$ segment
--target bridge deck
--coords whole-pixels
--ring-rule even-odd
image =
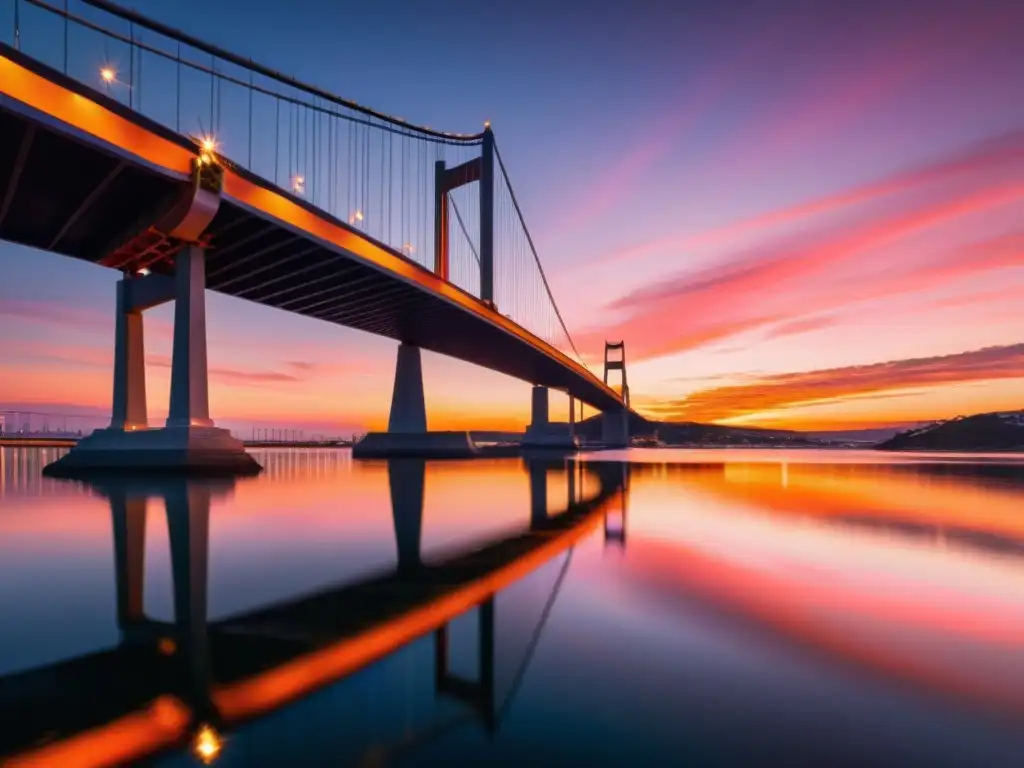
[[[212,245],[207,258],[207,287],[214,291],[413,344],[421,348],[477,364],[523,380],[563,390],[603,411],[622,407],[619,396],[579,364],[500,313],[416,263],[275,186],[225,161],[223,204],[211,225]],[[156,220],[178,198],[198,149],[194,142],[6,46],[0,45],[0,232],[1,239],[98,263],[115,247]]]

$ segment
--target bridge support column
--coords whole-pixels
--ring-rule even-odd
[[[613,411],[609,411],[602,414],[602,441],[606,447],[621,448],[629,446],[628,418],[628,411],[623,408]]]
[[[130,306],[131,280],[126,278],[118,281],[116,305],[114,371],[111,429],[128,430],[146,429],[148,425],[146,394],[143,322],[143,312]]]
[[[213,427],[213,421],[209,418],[205,299],[205,252],[200,246],[190,246],[179,252],[176,261],[174,329],[169,414],[166,423],[168,427]]]
[[[531,422],[524,434],[521,445],[526,450],[536,449],[545,450],[567,450],[572,451],[577,449],[578,444],[570,424],[559,422],[549,422],[549,392],[547,387],[536,385],[532,388],[531,399]]]
[[[371,432],[353,447],[353,458],[465,458],[477,452],[468,432],[428,432],[427,427],[426,410],[420,348],[403,342],[399,346],[397,356],[395,378],[387,432]]]
[[[43,471],[54,476],[82,475],[97,470],[155,470],[227,475],[257,474],[262,468],[245,451],[242,442],[232,437],[227,430],[215,428],[209,416],[205,308],[205,259],[202,247],[186,244],[176,257],[174,280],[158,275],[122,280],[118,287],[118,311],[115,359],[113,417],[110,428],[96,431]],[[142,311],[170,300],[175,300],[175,315],[169,415],[164,429],[146,429]]]
[[[396,369],[388,429],[389,433],[427,433],[426,411],[420,348],[404,343],[400,343],[397,355]]]

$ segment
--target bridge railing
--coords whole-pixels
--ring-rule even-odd
[[[435,233],[434,185],[437,160],[452,168],[481,156],[484,133],[451,133],[413,124],[300,81],[105,0],[0,0],[0,10],[11,22],[0,25],[0,37],[16,49],[199,144],[210,141],[221,158],[251,172],[428,269],[434,269]],[[580,362],[548,286],[499,153],[494,172],[493,279],[495,304],[501,313]],[[448,192],[449,281],[479,299],[481,292],[481,189],[478,181]]]

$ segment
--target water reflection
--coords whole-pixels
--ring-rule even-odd
[[[425,633],[436,632],[435,680],[437,692],[469,704],[489,729],[497,725],[494,698],[494,594],[565,550],[597,523],[612,499],[620,497],[622,471],[605,465],[591,466],[597,493],[581,501],[576,498],[578,471],[576,463],[531,461],[526,468],[532,494],[530,528],[495,538],[484,547],[425,564],[420,553],[426,462],[413,460],[387,461],[397,562],[394,570],[211,622],[207,614],[211,503],[232,496],[236,481],[187,480],[167,477],[101,477],[82,484],[108,503],[112,520],[117,624],[121,639],[115,648],[0,678],[0,700],[5,719],[0,755],[11,755],[9,765],[107,765],[180,743],[191,734],[195,754],[207,762],[220,754],[220,734],[236,723],[275,708],[377,660]],[[173,590],[173,622],[149,618],[144,607],[146,517],[153,500],[162,500],[168,532]],[[479,605],[478,676],[472,682],[451,671],[448,662],[448,622]],[[547,501],[549,473],[560,473],[566,478],[568,506],[549,515]]]
[[[884,463],[799,461],[782,452],[777,462],[724,451],[690,463],[624,463],[590,455],[569,461],[353,462],[346,451],[269,451],[260,456],[265,475],[233,484],[142,478],[44,485],[21,468],[46,463],[31,455],[5,459],[0,514],[0,605],[8,638],[0,638],[0,755],[19,755],[11,764],[100,765],[164,750],[161,766],[194,764],[196,758],[229,765],[531,762],[542,756],[566,764],[886,764],[1019,765],[1024,717],[1024,532],[1024,464]],[[93,571],[86,556],[107,561],[109,615],[90,595],[76,599],[84,608],[48,623],[65,593],[81,594]],[[74,652],[32,652],[54,634],[86,637],[108,614],[118,632],[111,642],[79,640]],[[169,610],[162,610],[159,588],[166,580]]]

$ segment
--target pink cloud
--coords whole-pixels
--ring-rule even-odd
[[[17,320],[49,324],[63,329],[70,328],[94,331],[101,330],[112,332],[114,321],[114,301],[111,301],[109,311],[79,306],[73,306],[61,301],[0,298],[0,316],[8,316]],[[145,332],[169,339],[173,334],[173,324],[147,317]]]
[[[780,44],[781,34],[793,21],[782,20],[773,30],[763,30],[756,40],[738,49],[739,53],[730,60],[719,64],[701,77],[674,103],[670,97],[666,110],[657,119],[638,126],[638,135],[634,136],[623,154],[589,186],[585,194],[560,218],[558,232],[548,233],[547,238],[560,237],[582,229],[596,218],[613,209],[624,199],[631,195],[645,172],[677,145],[679,138],[729,94],[731,89],[754,69],[758,60]]]
[[[985,140],[929,164],[895,173],[885,178],[816,199],[777,209],[697,233],[686,233],[660,238],[593,260],[592,266],[630,261],[667,250],[681,250],[721,243],[745,235],[829,213],[934,185],[970,182],[972,178],[1002,175],[1009,169],[1024,166],[1024,129]]]
[[[640,288],[611,302],[608,308],[626,316],[579,335],[577,342],[584,348],[596,348],[606,337],[627,337],[634,359],[660,356],[708,344],[764,325],[793,321],[805,316],[837,309],[841,304],[880,298],[934,286],[959,277],[1020,263],[1020,235],[1013,233],[906,264],[893,258],[891,251],[877,250],[913,233],[952,222],[964,216],[1024,200],[1024,183],[1017,181],[900,211],[882,210],[871,218],[805,234],[797,239],[772,243],[750,250],[734,260],[692,273],[685,273]],[[867,252],[875,253],[874,263],[886,269],[880,274],[835,277],[841,268],[861,267]]]

